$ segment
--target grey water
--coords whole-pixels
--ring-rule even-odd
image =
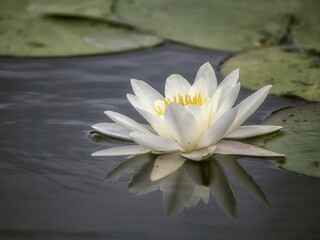
[[[216,68],[230,54],[221,52],[195,49],[171,44],[167,44],[154,49],[115,55],[61,58],[0,58],[0,239],[140,239],[306,239],[319,239],[320,231],[320,180],[280,169],[269,160],[240,159],[240,163],[262,189],[271,206],[263,205],[251,195],[230,175],[230,181],[236,193],[239,213],[237,219],[229,218],[212,198],[207,205],[202,203],[191,209],[184,211],[174,218],[167,217],[163,210],[161,192],[157,191],[147,195],[136,197],[127,191],[127,183],[123,181],[112,182],[104,181],[104,177],[120,163],[125,161],[123,157],[98,158],[89,156],[92,152],[117,145],[117,142],[99,143],[92,141],[90,125],[109,120],[103,113],[107,109],[123,113],[141,122],[143,120],[126,99],[126,93],[131,92],[130,78],[143,79],[161,92],[164,88],[164,81],[171,73],[178,73],[192,81],[200,65],[207,61],[211,62]],[[274,111],[286,106],[300,104],[296,101],[278,97],[269,96],[259,110],[247,122],[257,125]],[[243,98],[252,92],[242,88],[239,99]]]

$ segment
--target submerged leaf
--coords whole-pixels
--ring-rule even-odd
[[[272,86],[270,93],[278,95],[293,95],[311,101],[320,101],[320,66],[315,65],[315,63],[320,61],[319,56],[307,55],[302,53],[292,52],[288,49],[276,48],[269,48],[260,50],[251,51],[231,58],[222,65],[222,72],[226,74],[236,67],[241,68],[241,83],[246,87],[253,90],[259,89],[262,85],[271,84]]]

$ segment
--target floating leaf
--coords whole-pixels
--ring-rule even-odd
[[[49,15],[54,15],[74,17],[105,20],[112,19],[117,15],[114,14],[115,6],[116,1],[110,0],[89,0],[91,1],[85,0],[54,0],[56,1],[50,0],[32,0],[28,6],[27,10],[31,12]]]
[[[320,49],[319,36],[319,22],[320,18],[316,8],[319,4],[319,0],[310,0],[307,5],[304,1],[298,0],[284,1],[272,0],[266,1],[244,0],[233,1],[217,0],[204,0],[200,1],[196,0],[160,0],[156,1],[142,0],[119,0],[116,8],[116,12],[123,21],[142,29],[151,31],[165,38],[175,41],[195,46],[206,48],[236,51],[263,45],[276,45],[290,40],[292,27],[295,36],[299,37],[301,46],[299,47],[308,47],[317,45]],[[308,41],[313,41],[314,45],[300,39],[303,33],[308,33]],[[298,24],[299,22],[308,24],[304,27]],[[296,19],[300,21],[293,21]]]
[[[111,25],[105,22],[75,18],[49,17],[42,17],[34,13],[26,11],[28,1],[5,1],[0,12],[0,31],[1,35],[0,42],[0,54],[11,56],[64,56],[90,54],[111,53],[149,47],[159,44],[162,40],[154,36],[135,32],[127,28]]]
[[[231,58],[223,64],[222,69],[223,74],[227,74],[236,68],[240,68],[240,72],[241,84],[249,89],[256,90],[267,84],[273,84],[270,93],[278,95],[293,95],[311,101],[320,101],[320,67],[316,64],[320,62],[319,56],[300,53],[278,48],[267,48],[248,52]]]
[[[318,49],[319,51],[320,45],[320,13],[319,15],[320,9],[320,1],[314,0],[316,1],[307,1],[309,2],[299,1],[302,3],[299,9],[295,10],[295,16],[294,23],[292,27],[292,36],[295,44],[301,47],[307,48]]]
[[[319,146],[320,138],[320,104],[309,104],[309,105],[298,107],[288,108],[275,113],[270,118],[265,121],[265,124],[282,125],[284,128],[280,131],[283,133],[266,141],[266,147],[274,151],[283,153],[286,155],[286,159],[284,163],[277,163],[282,167],[286,169],[307,175],[316,177],[320,177],[320,158],[319,160],[320,152]]]

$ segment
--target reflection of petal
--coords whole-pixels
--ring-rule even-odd
[[[92,127],[93,129],[102,134],[113,137],[123,139],[132,141],[130,137],[129,136],[130,130],[116,123],[103,122],[103,123],[94,124]]]
[[[150,154],[146,154],[142,155],[138,155],[133,157],[122,163],[111,171],[112,172],[109,172],[105,179],[112,180],[117,180],[121,178],[122,176],[127,175],[135,174],[142,166],[150,162],[152,155]]]
[[[235,195],[230,184],[229,183],[227,178],[223,169],[218,161],[213,161],[213,165],[215,169],[215,177],[213,182],[210,186],[212,196],[216,199],[219,206],[223,208],[223,209],[229,216],[236,217],[237,213],[237,207]]]
[[[148,163],[144,165],[135,172],[137,173],[133,175],[128,185],[129,192],[130,192],[137,195],[143,195],[155,191],[159,189],[159,181],[151,181],[150,177],[152,170],[154,166],[154,161],[155,160],[151,159]]]
[[[241,126],[231,133],[226,137],[224,138],[233,139],[241,139],[253,137],[270,133],[278,130],[282,128],[281,126],[265,125],[249,125],[247,126]]]
[[[165,177],[172,173],[178,169],[184,164],[185,160],[185,159],[180,156],[180,155],[176,153],[172,153],[170,154],[166,154],[158,156],[156,160],[150,177],[152,181],[156,181]]]
[[[240,164],[236,161],[237,157],[231,156],[222,156],[218,158],[222,159],[222,161],[221,161],[230,171],[237,179],[245,189],[253,195],[259,200],[263,203],[268,204],[269,204],[264,193],[262,191],[260,187],[256,184],[251,176],[244,170]]]
[[[194,190],[194,184],[189,176],[186,172],[184,168],[180,168],[180,169],[176,171],[172,174],[165,178],[160,182],[160,189],[163,193],[163,206],[165,211],[168,216],[173,217],[182,212],[184,208],[189,202]]]
[[[214,169],[213,164],[211,160],[207,161],[196,162],[192,161],[187,161],[184,166],[189,175],[193,180],[195,184],[203,186],[208,186],[213,182],[215,174],[214,173],[215,167]]]
[[[203,202],[207,204],[209,202],[210,194],[210,188],[205,186],[197,185],[195,185],[195,187],[191,197],[187,203],[186,203],[185,207],[187,208],[191,208],[197,205],[202,198]]]
[[[141,154],[145,153],[150,152],[150,149],[144,147],[139,145],[127,145],[129,146],[125,146],[110,148],[106,149],[95,152],[90,155],[95,156],[111,156],[128,155],[132,155]]]
[[[224,140],[218,143],[215,152],[216,154],[229,155],[245,155],[249,156],[270,157],[283,157],[286,155],[277,153],[261,148],[248,144],[243,143],[241,142]]]

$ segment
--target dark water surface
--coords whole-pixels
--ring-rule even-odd
[[[131,92],[129,78],[136,78],[145,80],[162,92],[165,78],[173,73],[179,73],[189,79],[193,79],[200,65],[207,61],[216,65],[228,55],[223,53],[191,49],[173,45],[168,45],[152,50],[116,55],[75,58],[39,59],[26,59],[0,58],[0,65],[0,197],[0,239],[195,239],[320,239],[320,180],[281,170],[268,161],[240,160],[241,164],[262,188],[270,203],[270,207],[261,204],[247,192],[231,177],[237,196],[239,215],[236,220],[226,216],[213,199],[206,205],[202,203],[174,218],[168,218],[162,208],[161,192],[157,192],[145,196],[135,197],[127,191],[127,182],[105,182],[104,177],[112,169],[125,159],[121,157],[97,158],[89,156],[92,152],[115,145],[93,143],[89,133],[91,124],[107,121],[107,117],[102,112],[108,109],[117,111],[141,121],[142,120],[126,100],[126,93]],[[259,123],[273,111],[282,107],[292,104],[291,100],[273,97],[269,97],[263,105],[248,122]],[[250,92],[242,88],[240,98],[247,96]]]

